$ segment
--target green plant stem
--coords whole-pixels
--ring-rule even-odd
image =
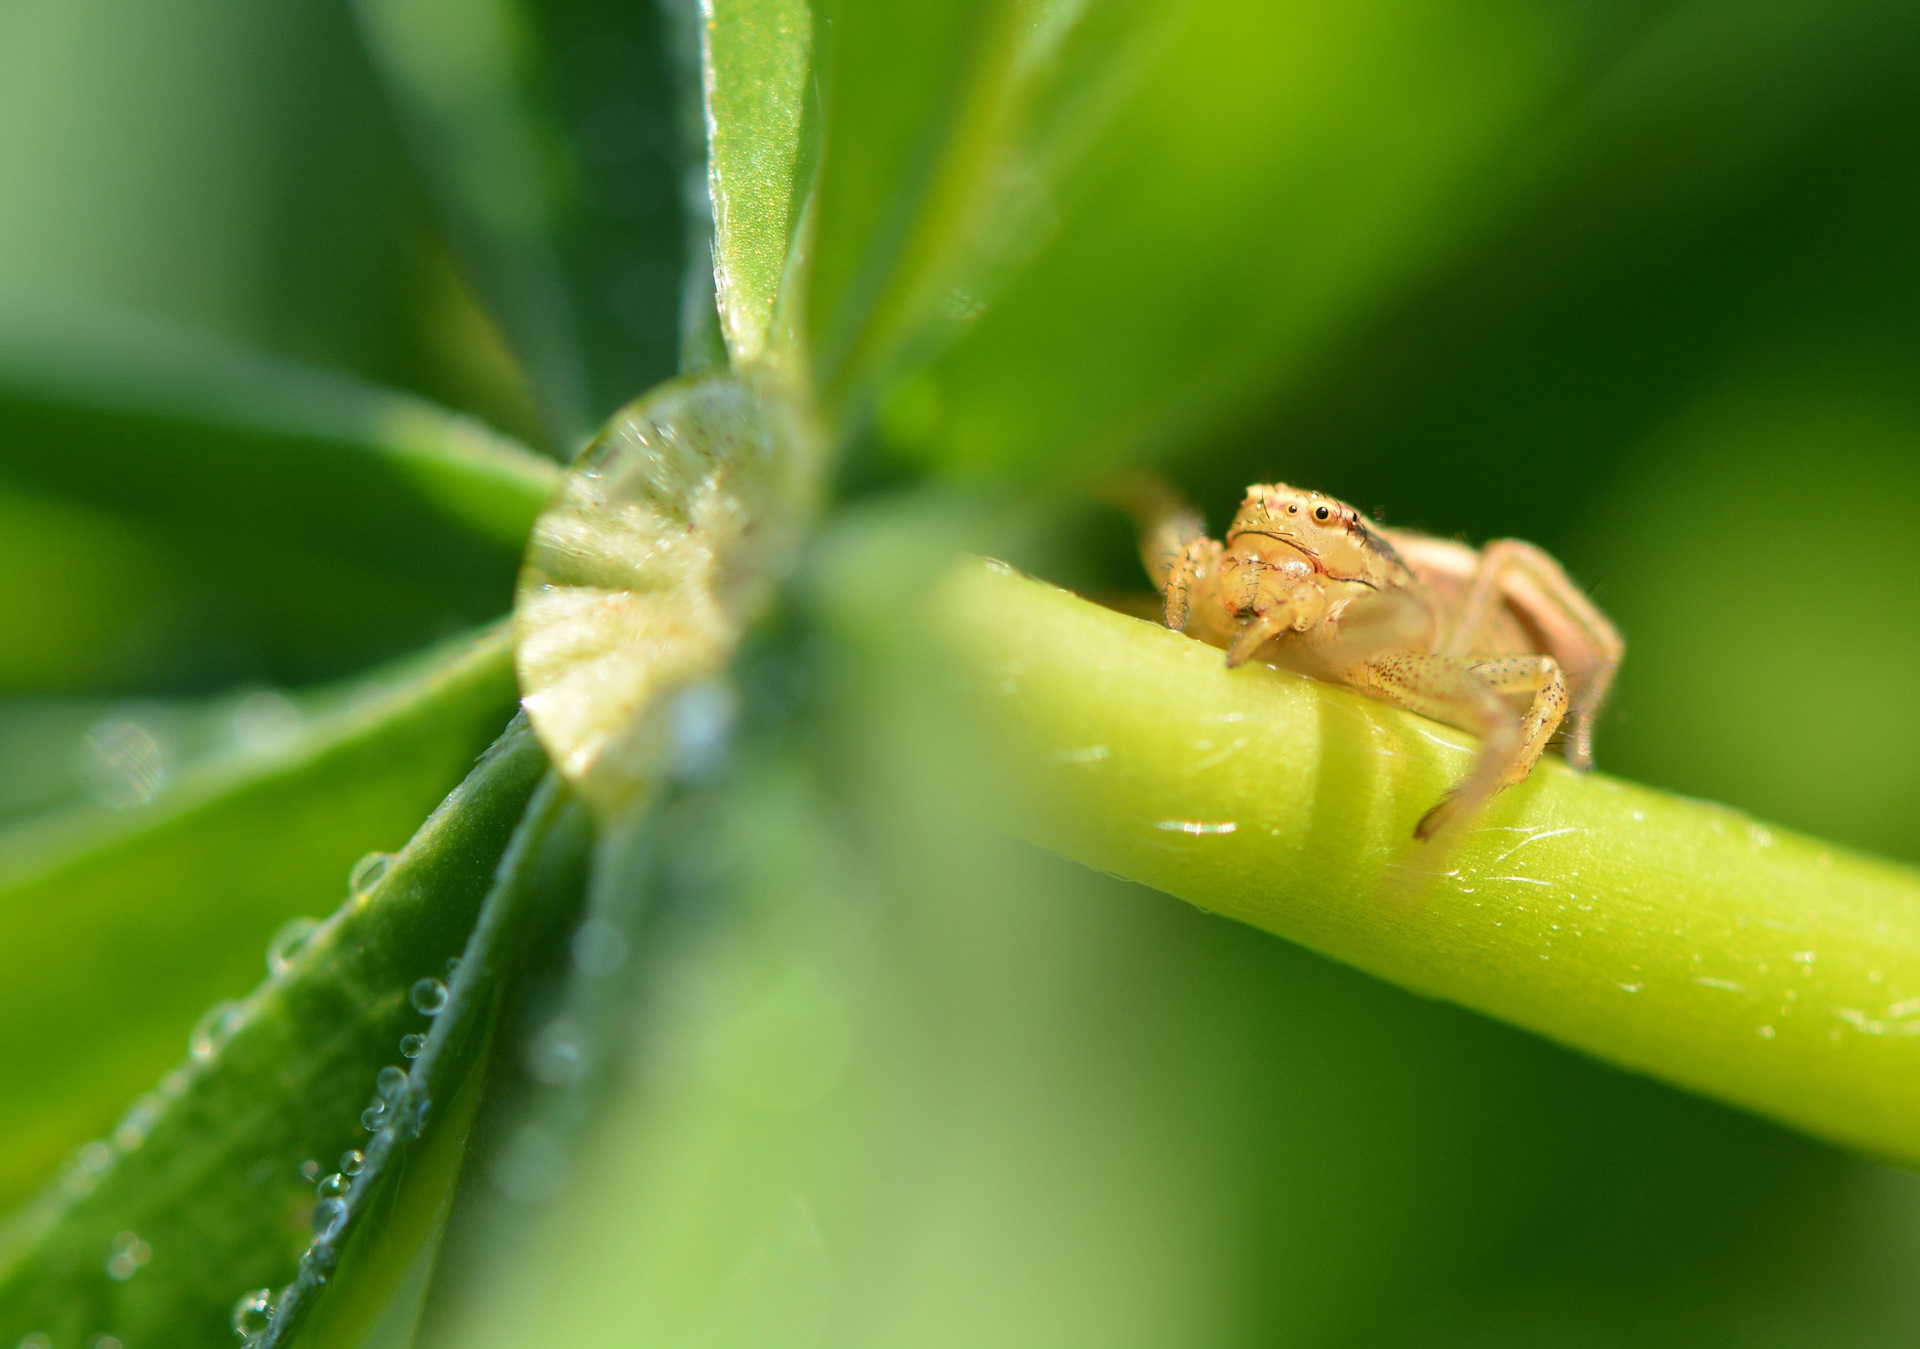
[[[1445,852],[1412,843],[1413,824],[1469,766],[1472,738],[1345,690],[1259,665],[1228,671],[1218,650],[988,564],[966,566],[949,586],[943,619],[1001,729],[1012,761],[1016,831],[1049,849],[1275,933],[1412,990],[1472,1008],[1612,1061],[1902,1164],[1920,1163],[1920,875],[1768,826],[1725,808],[1544,761],[1527,782],[1507,791]]]

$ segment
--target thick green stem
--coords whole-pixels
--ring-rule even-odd
[[[1765,826],[1728,809],[1545,762],[1527,782],[1504,793],[1444,855],[1411,843],[1413,824],[1468,767],[1472,738],[1341,689],[1258,665],[1227,671],[1218,650],[991,566],[970,564],[951,585],[945,620],[1004,726],[1022,788],[1019,830],[1043,846],[1289,938],[1405,987],[1465,1005],[1607,1059],[1903,1164],[1920,1163],[1920,874]]]

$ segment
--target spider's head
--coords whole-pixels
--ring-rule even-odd
[[[1404,562],[1370,522],[1351,506],[1323,494],[1276,483],[1250,486],[1226,535],[1229,546],[1239,535],[1256,534],[1280,540],[1308,556],[1318,571],[1336,578],[1364,580],[1374,584],[1397,583],[1406,571]]]

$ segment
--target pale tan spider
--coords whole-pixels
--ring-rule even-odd
[[[1414,836],[1426,840],[1469,818],[1499,790],[1526,778],[1565,718],[1565,758],[1577,769],[1592,767],[1591,731],[1625,648],[1617,630],[1551,556],[1524,541],[1498,540],[1480,549],[1410,531],[1380,528],[1341,500],[1277,483],[1250,487],[1222,543],[1206,536],[1201,516],[1160,483],[1135,483],[1125,496],[1141,527],[1141,556],[1164,598],[1166,625],[1226,650],[1229,667],[1259,656],[1300,672],[1357,689],[1482,737],[1483,746],[1469,774],[1419,820]]]

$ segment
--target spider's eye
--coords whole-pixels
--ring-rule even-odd
[[[1298,504],[1289,504],[1287,508],[1289,514],[1297,514],[1298,510]]]
[[[1316,507],[1313,512],[1313,516],[1315,520],[1323,523],[1329,520],[1332,513],[1329,507],[1323,504]]]

